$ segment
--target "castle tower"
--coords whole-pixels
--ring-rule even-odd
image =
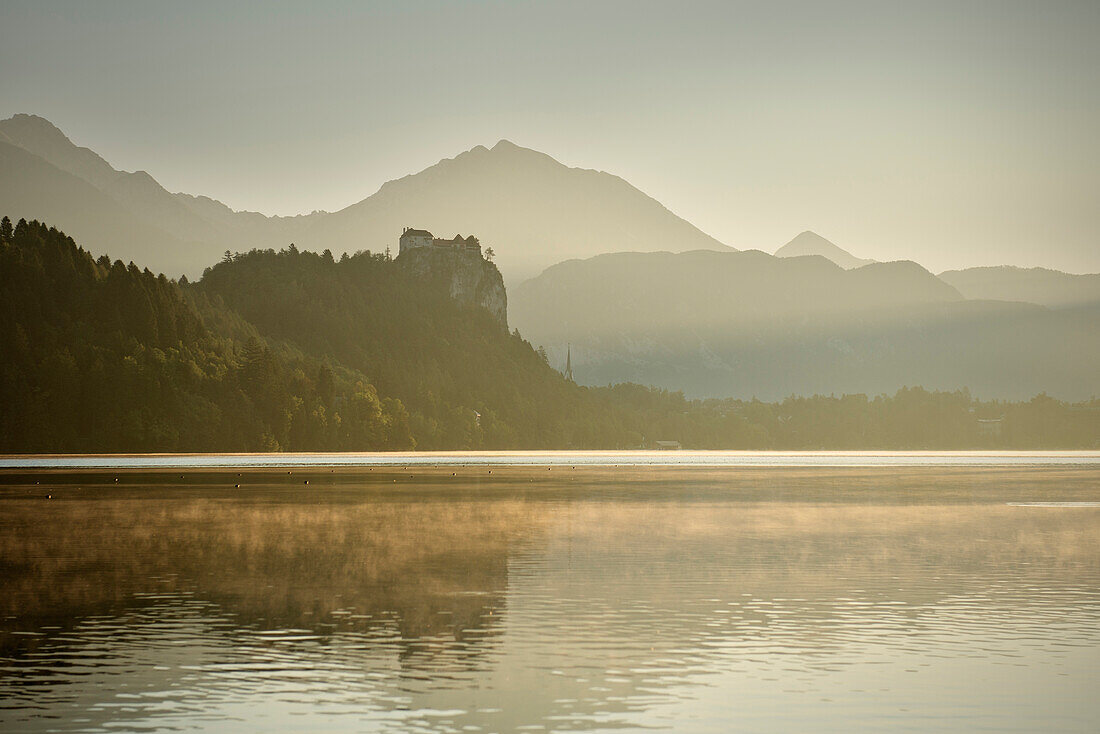
[[[571,365],[571,345],[567,344],[567,361],[564,376],[568,381],[573,382],[575,381],[573,375]]]

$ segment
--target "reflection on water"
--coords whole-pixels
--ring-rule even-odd
[[[642,728],[684,731],[849,731],[854,728],[929,731],[1095,731],[1100,714],[1094,688],[1100,655],[1100,492],[1094,469],[969,469],[568,470],[479,469],[361,474],[203,474],[181,480],[174,475],[7,475],[0,490],[0,727],[5,731],[199,730],[583,731]]]

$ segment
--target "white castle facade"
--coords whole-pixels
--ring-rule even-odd
[[[451,240],[443,239],[434,237],[431,232],[421,229],[405,228],[399,240],[399,255],[411,249],[426,247],[471,253],[481,256],[481,245],[477,238],[472,235],[465,238],[458,234]]]

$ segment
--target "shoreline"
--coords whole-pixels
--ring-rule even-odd
[[[738,468],[1003,467],[1048,466],[1100,467],[1100,451],[1076,450],[1026,451],[721,451],[674,450],[670,451],[464,451],[331,453],[192,453],[166,454],[0,454],[0,471],[67,470],[156,470],[340,468],[355,469],[409,467],[425,468],[492,467],[554,467],[631,468],[660,467]]]

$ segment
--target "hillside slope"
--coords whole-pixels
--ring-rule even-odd
[[[117,200],[84,180],[58,168],[20,147],[0,141],[0,205],[20,218],[53,222],[66,231],[81,231],[82,240],[90,251],[126,261],[147,262],[149,249],[155,249],[157,257],[151,258],[159,271],[180,272],[195,270],[191,264],[199,248],[167,231],[151,220],[128,209]]]

